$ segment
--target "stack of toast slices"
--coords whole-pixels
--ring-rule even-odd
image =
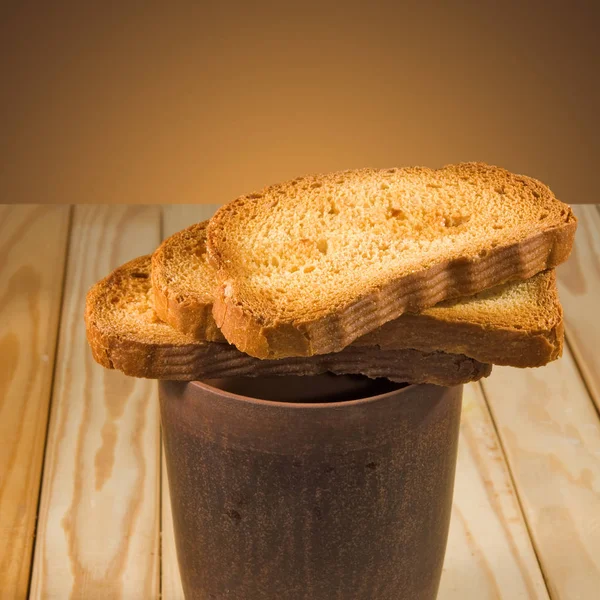
[[[167,239],[152,255],[131,260],[94,285],[88,293],[85,314],[87,335],[96,362],[131,376],[182,381],[237,376],[339,374],[358,374],[407,383],[427,383],[449,386],[474,381],[490,374],[493,363],[521,368],[542,366],[562,355],[563,317],[553,269],[569,257],[576,229],[576,217],[539,181],[480,163],[465,163],[434,170],[422,168],[356,170],[300,178],[241,197],[219,209],[210,221],[195,224]]]

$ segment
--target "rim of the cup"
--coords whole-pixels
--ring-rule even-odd
[[[254,404],[277,407],[284,407],[300,409],[314,409],[335,408],[345,406],[354,406],[371,403],[379,400],[383,400],[393,395],[402,394],[406,391],[425,384],[409,384],[394,390],[384,393],[352,400],[332,402],[289,402],[261,399],[234,393],[217,388],[199,380],[189,381],[189,383],[206,391],[235,400]]]

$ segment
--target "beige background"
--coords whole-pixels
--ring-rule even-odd
[[[463,160],[483,160],[543,179],[566,202],[598,202],[596,172],[600,160],[598,114],[600,99],[597,9],[593,2],[537,3],[460,2],[444,8],[425,2],[344,2],[261,3],[199,2],[184,8],[182,3],[164,3],[161,11],[136,2],[106,3],[95,9],[90,2],[61,9],[54,3],[14,3],[4,8],[0,36],[1,87],[0,100],[0,202],[220,203],[273,182],[307,173],[365,166],[440,165]]]

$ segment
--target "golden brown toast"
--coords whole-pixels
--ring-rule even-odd
[[[471,295],[509,281],[525,280],[568,259],[577,223],[570,207],[560,201],[539,181],[480,163],[465,163],[436,170],[417,168],[379,170],[367,169],[300,178],[241,197],[219,209],[207,227],[207,253],[217,272],[218,283],[214,292],[213,316],[226,339],[248,354],[261,358],[314,355],[339,351],[360,337],[407,312],[418,312],[451,298]]]

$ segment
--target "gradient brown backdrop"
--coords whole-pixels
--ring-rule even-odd
[[[220,203],[264,185],[307,173],[365,166],[440,165],[463,160],[483,160],[543,179],[566,202],[598,202],[596,175],[600,157],[598,115],[600,99],[597,9],[592,2],[510,4],[497,2],[464,2],[443,8],[426,2],[246,3],[163,3],[163,9],[152,9],[142,3],[106,3],[95,9],[90,2],[68,8],[38,1],[37,6],[15,3],[3,4],[0,37],[1,85],[0,202]]]

